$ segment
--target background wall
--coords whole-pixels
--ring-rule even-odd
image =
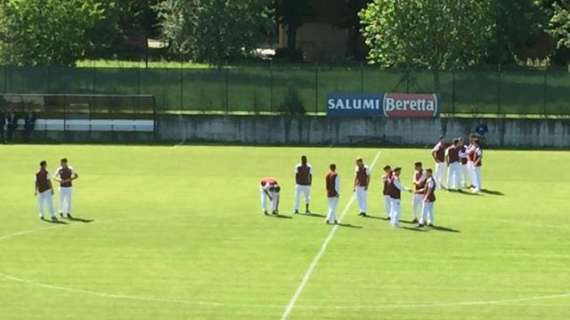
[[[483,120],[468,118],[413,119],[409,118],[395,119],[378,118],[374,119],[331,118],[312,116],[295,117],[279,116],[228,116],[194,115],[192,116],[164,116],[158,119],[157,139],[164,141],[191,141],[260,144],[288,144],[341,145],[360,144],[406,145],[432,145],[441,134],[449,138],[467,135]],[[484,119],[490,130],[486,136],[487,144],[496,147],[563,148],[570,148],[570,119]]]

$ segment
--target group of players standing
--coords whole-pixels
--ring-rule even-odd
[[[413,188],[409,189],[404,186],[400,179],[402,168],[386,165],[383,169],[385,173],[382,177],[384,206],[387,218],[393,227],[399,227],[401,215],[401,192],[406,191],[413,193],[412,207],[413,215],[413,223],[417,223],[418,227],[433,226],[435,222],[434,205],[436,198],[435,194],[437,189],[458,190],[469,187],[475,192],[481,192],[481,176],[482,152],[477,135],[471,135],[469,139],[469,145],[465,145],[462,138],[456,138],[448,145],[442,136],[432,150],[432,156],[435,162],[435,171],[429,168],[424,170],[422,162],[414,163]],[[296,166],[294,171],[296,183],[295,192],[294,213],[299,214],[300,200],[304,196],[306,208],[305,212],[309,215],[310,191],[312,180],[312,168],[308,161],[306,156],[301,156],[301,163]],[[370,183],[371,171],[362,158],[357,158],[354,179],[353,189],[360,211],[359,216],[367,217],[368,191]],[[328,202],[328,211],[325,222],[329,224],[338,224],[336,211],[340,194],[340,178],[335,164],[330,164],[329,171],[325,177],[325,185]],[[264,177],[260,182],[261,205],[264,215],[269,215],[267,205],[269,199],[272,214],[277,216],[278,212],[281,187],[274,177]],[[447,170],[447,181],[444,180]]]
[[[45,215],[44,215],[46,207],[49,212],[53,222],[58,222],[55,212],[52,199],[55,192],[51,180],[47,167],[47,163],[45,160],[40,162],[40,169],[35,173],[34,193],[38,201],[38,206],[39,216],[41,220],[45,220]],[[73,181],[77,179],[79,176],[72,167],[68,165],[68,160],[64,158],[60,160],[60,166],[56,171],[52,178],[60,184],[60,217],[65,218],[72,219],[71,212]]]

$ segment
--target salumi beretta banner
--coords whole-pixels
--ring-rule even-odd
[[[332,93],[327,97],[327,116],[342,117],[376,116],[380,117],[397,118],[407,117],[411,118],[416,117],[437,117],[439,106],[439,98],[437,94],[420,94],[398,93],[358,94]]]
[[[333,93],[328,95],[327,100],[327,116],[345,117],[374,116],[383,116],[383,111],[382,106],[384,95],[382,94],[360,94],[338,93]]]

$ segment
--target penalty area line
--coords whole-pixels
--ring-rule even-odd
[[[336,224],[332,228],[323,242],[317,254],[311,262],[294,294],[290,300],[283,313],[281,319],[283,320],[287,320],[295,306],[296,303],[308,282],[322,256],[323,256],[329,244],[334,237],[340,225]],[[350,200],[344,208],[340,216],[340,221],[342,221],[355,200],[355,195],[353,194]],[[374,167],[379,159],[381,151],[378,151],[374,158],[373,162],[371,163],[370,170],[372,171]]]

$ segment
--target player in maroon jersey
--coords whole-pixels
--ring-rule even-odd
[[[311,165],[307,162],[307,157],[303,155],[301,158],[301,162],[295,168],[295,172],[296,187],[295,192],[294,213],[297,214],[299,213],[300,199],[302,194],[304,196],[305,204],[305,213],[309,215],[310,211],[311,188],[312,180],[312,169]]]
[[[423,212],[418,227],[424,227],[426,222],[429,226],[433,226],[435,222],[434,219],[434,204],[436,200],[435,193],[436,187],[436,183],[431,169],[426,169],[426,182],[423,188],[415,192],[420,193],[424,195],[423,208]]]
[[[461,188],[466,188],[470,186],[471,185],[469,176],[468,161],[467,150],[467,146],[465,146],[464,138],[459,138],[459,155],[461,167],[461,171],[460,175],[461,179],[460,178],[461,182],[460,184]]]
[[[359,215],[365,217],[366,217],[367,213],[367,193],[370,181],[370,171],[369,166],[365,165],[363,159],[359,157],[356,160],[355,176],[354,183],[354,190],[359,207],[360,212]]]
[[[47,205],[52,221],[57,221],[54,208],[52,199],[54,192],[52,184],[47,169],[47,161],[40,161],[40,169],[36,172],[35,176],[34,195],[37,196],[38,202],[38,206],[40,219],[44,220],[44,209]]]
[[[412,183],[416,192],[416,193],[413,196],[412,204],[413,218],[413,223],[417,223],[421,217],[423,204],[423,194],[417,193],[417,191],[422,189],[424,186],[426,178],[426,173],[424,169],[423,171],[423,166],[422,162],[417,162],[413,165],[415,169]]]
[[[446,155],[445,157],[448,168],[447,183],[447,188],[450,190],[456,190],[461,189],[461,168],[459,152],[460,152],[459,141],[457,137],[450,146],[446,150]]]
[[[468,156],[468,164],[471,174],[472,181],[473,187],[472,192],[477,193],[481,191],[481,173],[482,161],[483,153],[479,143],[479,138],[474,138],[467,152]]]
[[[261,201],[261,206],[264,214],[268,216],[267,205],[267,198],[271,203],[271,209],[273,216],[278,214],[279,201],[280,195],[280,188],[279,184],[275,178],[271,177],[266,177],[261,179],[260,185]]]
[[[79,176],[72,167],[68,165],[68,161],[66,157],[60,160],[60,166],[55,173],[54,178],[60,185],[60,215],[63,219],[63,217],[72,218],[71,214],[72,202],[73,181],[79,178]]]
[[[445,155],[446,145],[445,140],[443,136],[441,136],[436,144],[432,150],[432,156],[435,162],[435,179],[439,186],[439,187],[444,188],[443,183],[445,176]]]
[[[390,219],[391,205],[391,203],[389,189],[390,180],[392,175],[392,170],[390,165],[387,165],[383,168],[384,174],[382,177],[383,191],[384,206],[387,219]]]
[[[328,213],[326,219],[326,224],[337,224],[338,222],[336,215],[336,207],[337,209],[340,193],[340,179],[336,171],[336,165],[331,163],[330,169],[325,178],[325,183],[328,201],[329,208]]]

